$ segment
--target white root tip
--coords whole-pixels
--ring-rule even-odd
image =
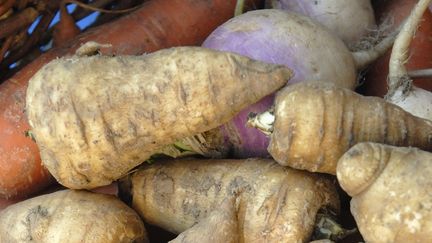
[[[408,73],[405,67],[405,64],[409,57],[409,48],[410,44],[421,21],[421,19],[425,11],[426,11],[431,0],[420,0],[415,6],[408,18],[403,22],[401,30],[399,34],[398,34],[394,43],[389,63],[389,78],[388,83],[389,87],[388,96],[389,97],[393,96],[395,92],[399,87],[403,85],[402,81],[408,77]]]

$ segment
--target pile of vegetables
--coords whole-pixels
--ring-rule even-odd
[[[186,2],[182,0],[175,1],[171,0],[162,0],[158,1],[149,1],[136,11],[117,20],[87,31],[61,46],[49,50],[24,67],[16,74],[2,83],[0,87],[0,106],[2,110],[0,117],[0,196],[6,198],[23,198],[42,190],[53,181],[51,176],[41,164],[38,147],[29,134],[30,128],[24,112],[25,108],[25,94],[29,79],[44,65],[54,59],[62,56],[74,54],[76,49],[85,43],[92,41],[108,44],[95,49],[89,48],[88,52],[95,51],[105,55],[118,55],[122,54],[137,55],[173,46],[186,45],[199,45],[214,28],[215,28],[234,15],[232,11],[235,7],[235,1],[196,1]],[[177,14],[172,14],[164,9],[170,9]],[[123,26],[130,26],[134,31],[129,30]],[[171,31],[178,28],[179,32]],[[254,6],[253,1],[249,6]]]
[[[150,0],[138,5],[132,1],[109,10],[97,8],[98,1],[62,1],[55,5],[49,1],[0,1],[0,27],[6,21],[12,22],[10,12],[22,14],[22,8],[38,6],[36,13],[45,13],[46,9],[59,10],[61,20],[46,37],[52,41],[52,47],[30,61],[17,64],[20,71],[8,75],[0,87],[0,242],[345,242],[426,242],[432,239],[431,193],[432,147],[432,86],[424,86],[415,79],[431,79],[431,55],[418,55],[416,38],[431,35],[432,14],[429,9],[432,0],[408,1],[402,15],[392,17],[401,6],[390,1],[371,1],[219,0]],[[73,14],[66,10],[71,2],[83,8],[126,16],[79,33]],[[417,57],[430,65],[404,65]],[[382,77],[389,80],[385,92],[374,93],[383,82]],[[12,42],[7,38],[0,41],[7,50]],[[432,45],[430,38],[421,40],[425,46]],[[385,74],[373,75],[383,65]],[[3,52],[1,58],[8,58],[11,52]]]

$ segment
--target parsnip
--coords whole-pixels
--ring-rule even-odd
[[[329,84],[314,82],[308,82],[289,86],[280,91],[275,101],[274,114],[266,113],[250,120],[249,124],[271,133],[271,140],[268,148],[269,152],[277,162],[283,165],[305,170],[335,174],[337,161],[349,148],[358,143],[368,141],[400,146],[413,146],[432,151],[432,122],[414,116],[397,106],[377,97],[365,97],[346,89],[336,87]]]
[[[26,200],[12,205],[0,212],[0,242],[32,242],[45,243],[60,242],[64,243],[83,242],[101,243],[134,242],[148,242],[147,235],[143,222],[135,212],[117,198],[111,195],[100,194],[82,191],[63,190]]]
[[[321,175],[280,166],[270,159],[222,160],[209,160],[185,159],[162,161],[142,168],[134,173],[130,177],[123,185],[131,184],[130,192],[133,207],[148,223],[156,225],[174,233],[181,233],[196,224],[201,231],[200,238],[213,239],[207,242],[216,242],[220,239],[211,238],[212,231],[208,228],[218,224],[224,227],[237,224],[237,235],[230,230],[224,231],[233,238],[238,237],[239,242],[305,242],[311,236],[318,210],[327,207],[337,212],[340,208],[336,190],[332,182]],[[226,206],[226,202],[231,196],[236,205]],[[188,242],[204,242],[187,238]],[[207,221],[211,223],[206,227],[202,223]],[[197,235],[196,227],[192,233]],[[221,233],[215,230],[214,234]]]
[[[432,238],[432,182],[431,178],[432,170],[432,154],[415,148],[396,147],[373,143],[360,143],[348,150],[339,160],[337,168],[337,176],[341,186],[352,197],[351,204],[351,211],[356,221],[360,231],[366,242],[429,242]]]
[[[74,189],[91,188],[108,184],[122,176],[166,145],[171,144],[179,139],[206,131],[226,122],[242,109],[283,86],[291,76],[291,70],[280,65],[267,64],[234,54],[197,47],[179,47],[159,51],[145,56],[124,56],[112,57],[100,56],[63,58],[52,61],[38,72],[31,80],[27,91],[26,110],[31,128],[41,152],[42,161],[53,175],[61,184]]]

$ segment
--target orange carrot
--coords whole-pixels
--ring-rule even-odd
[[[60,5],[60,20],[58,24],[54,27],[53,38],[53,44],[55,47],[60,46],[64,43],[67,42],[76,36],[81,32],[79,28],[76,26],[75,21],[71,15],[69,14],[67,10],[65,1],[61,1],[63,2]]]
[[[56,57],[73,54],[77,48],[87,41],[95,41],[102,44],[111,44],[100,49],[101,54],[139,54],[173,46],[199,45],[215,28],[233,16],[236,3],[236,0],[152,0],[147,2],[138,10],[115,21],[88,31],[78,36],[67,45],[52,49],[35,60],[0,86],[0,197],[9,198],[25,197],[40,190],[53,180],[41,163],[38,149],[35,142],[29,137],[25,135],[29,128],[25,114],[25,94],[28,82],[32,75],[45,64]],[[255,4],[262,4],[263,0],[257,0]]]

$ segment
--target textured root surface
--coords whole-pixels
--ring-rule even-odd
[[[175,233],[181,233],[195,224],[204,220],[213,212],[219,208],[227,197],[236,197],[237,216],[240,242],[292,242],[305,241],[311,235],[317,212],[321,207],[327,206],[338,211],[339,205],[337,194],[331,182],[318,175],[279,166],[272,160],[259,159],[237,160],[194,160],[163,161],[144,167],[131,176],[132,205],[146,221]]]
[[[297,85],[292,85],[279,92],[275,102],[275,121],[270,144],[268,148],[274,159],[283,165],[288,165],[295,168],[335,174],[337,161],[349,148],[358,143],[368,141],[400,146],[415,146],[427,150],[432,150],[432,122],[414,116],[397,106],[375,97],[364,97],[348,90],[321,83],[311,82]]]
[[[146,231],[142,222],[138,215],[131,209],[114,196],[92,193],[84,191],[78,191],[65,190],[33,198],[13,205],[4,210],[0,214],[0,242],[96,242],[104,243],[108,242],[147,242],[147,238]]]
[[[185,137],[194,135],[208,130],[226,122],[243,108],[283,86],[291,76],[291,72],[286,67],[258,62],[242,56],[195,47],[184,47],[163,50],[146,56],[108,57],[101,56],[65,58],[56,60],[47,65],[32,78],[27,93],[27,112],[30,124],[41,152],[42,160],[59,182],[70,188],[90,188],[108,184],[112,181],[119,178],[163,147]]]
[[[351,204],[351,211],[366,242],[428,242],[432,237],[432,196],[432,184],[430,179],[432,158],[432,154],[415,148],[404,148],[372,143],[361,143],[352,148],[356,153],[346,154],[338,166],[338,179],[341,184],[353,197]]]

